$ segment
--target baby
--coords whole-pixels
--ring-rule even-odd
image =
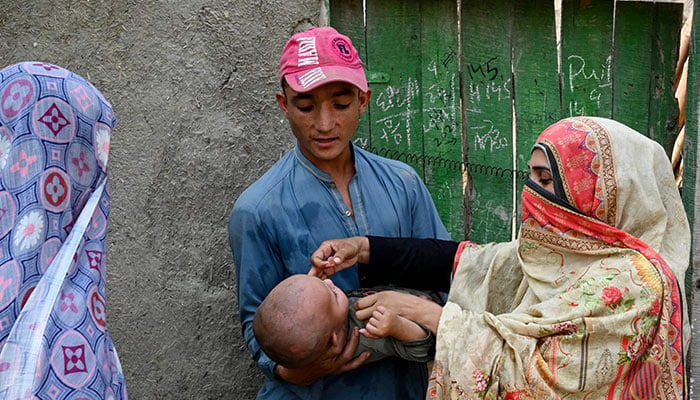
[[[354,326],[360,327],[361,338],[355,357],[365,351],[369,351],[371,355],[367,362],[375,361],[390,356],[396,356],[412,361],[425,362],[433,360],[435,338],[431,332],[420,325],[380,306],[364,324],[355,317],[354,304],[358,299],[373,292],[373,290],[356,290],[347,295],[329,280],[300,274],[291,276],[279,283],[268,295],[256,311],[253,323],[254,336],[263,350],[273,361],[287,368],[300,368],[312,363],[334,345],[343,346]],[[426,293],[405,289],[392,289],[426,297]]]

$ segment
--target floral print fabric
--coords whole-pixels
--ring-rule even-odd
[[[627,399],[650,398],[681,399],[685,397],[684,355],[688,337],[682,283],[689,256],[689,229],[667,157],[659,145],[621,124],[607,119],[579,117],[557,122],[542,133],[537,142],[547,147],[551,162],[557,168],[565,204],[529,184],[523,189],[520,239],[507,244],[464,247],[438,328],[436,357],[427,398],[490,399],[604,398]],[[484,300],[501,296],[500,301]]]
[[[111,131],[116,122],[111,106],[98,90],[80,76],[54,65],[38,62],[23,62],[0,69],[0,352],[0,375],[3,382],[11,382],[22,361],[5,355],[8,336],[35,289],[68,236],[89,197],[106,178]],[[27,398],[66,399],[127,399],[122,369],[107,327],[105,281],[106,254],[105,241],[110,204],[109,186],[106,185],[64,279],[43,334],[39,359],[28,361],[38,363],[32,393],[22,393]],[[9,389],[0,386],[0,397]]]

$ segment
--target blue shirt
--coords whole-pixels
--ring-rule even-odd
[[[415,171],[405,163],[380,157],[352,145],[356,172],[349,185],[355,220],[344,203],[340,193],[328,174],[315,167],[301,152],[297,146],[286,154],[259,179],[240,195],[234,206],[229,223],[229,238],[235,262],[240,318],[250,352],[268,378],[258,394],[258,399],[288,399],[297,397],[305,399],[373,399],[424,398],[427,385],[427,369],[425,364],[391,358],[364,365],[353,371],[320,379],[310,386],[303,387],[290,384],[275,376],[273,370],[275,365],[259,347],[253,335],[252,322],[256,309],[273,287],[291,274],[308,273],[310,266],[310,256],[324,240],[359,235],[449,239],[449,235],[441,221],[427,189]],[[355,266],[331,277],[334,283],[345,291],[357,289],[360,285]]]

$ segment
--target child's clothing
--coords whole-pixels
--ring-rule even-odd
[[[407,341],[402,341],[390,336],[378,339],[367,338],[360,334],[360,341],[355,356],[359,355],[365,351],[371,352],[370,358],[365,362],[373,362],[388,357],[395,356],[406,360],[420,362],[428,362],[433,360],[435,349],[435,337],[431,331],[423,327],[426,333],[426,337],[422,339]],[[347,293],[349,303],[348,318],[349,327],[348,331],[348,335],[350,335],[354,327],[364,328],[364,322],[357,319],[355,312],[354,304],[360,299],[369,295],[385,290],[392,290],[429,298],[439,304],[443,304],[442,298],[434,292],[426,292],[405,288],[383,286],[383,287],[362,288],[351,291]]]

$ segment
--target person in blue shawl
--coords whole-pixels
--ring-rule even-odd
[[[114,344],[107,328],[105,283],[106,252],[105,243],[110,205],[107,165],[111,132],[117,121],[110,104],[95,87],[79,75],[58,66],[41,62],[20,62],[0,70],[0,398],[127,399],[124,376]]]

